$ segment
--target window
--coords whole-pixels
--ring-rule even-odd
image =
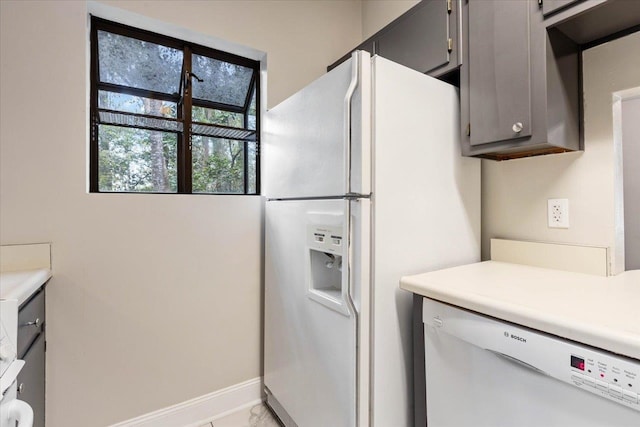
[[[194,193],[221,194],[259,194],[259,188],[259,79],[259,62],[213,49],[93,17],[91,21],[91,102],[90,192]]]

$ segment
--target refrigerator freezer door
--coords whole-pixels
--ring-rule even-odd
[[[367,195],[370,191],[370,89],[371,61],[368,53],[359,51],[350,59],[267,112],[265,122],[264,142],[262,147],[263,165],[263,193],[268,199],[318,198],[344,195],[349,192]]]
[[[340,262],[345,262],[348,249],[347,240],[343,234],[346,202],[342,200],[317,200],[313,201],[270,201],[266,202],[265,245],[265,356],[264,383],[270,394],[295,422],[298,426],[311,427],[353,427],[356,422],[356,392],[357,322],[355,313],[341,302],[343,281]]]

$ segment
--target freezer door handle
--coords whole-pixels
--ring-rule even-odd
[[[351,157],[352,149],[351,126],[351,105],[353,96],[358,85],[359,80],[358,76],[360,67],[359,62],[358,51],[352,52],[352,77],[344,98],[344,118],[343,122],[344,142],[344,161],[345,183],[344,194],[351,194]]]

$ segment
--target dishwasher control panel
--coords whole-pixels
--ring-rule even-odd
[[[571,382],[576,386],[581,387],[588,391],[633,407],[640,410],[640,362],[635,362],[630,359],[615,356],[585,348],[574,347],[573,352],[568,359],[568,372]]]

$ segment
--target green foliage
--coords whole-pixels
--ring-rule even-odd
[[[177,192],[177,185],[176,160],[177,136],[171,133],[104,125],[99,125],[99,190],[109,192]],[[153,185],[154,168],[152,166],[151,133],[162,134],[163,159],[168,180],[168,185],[164,188],[158,188]]]
[[[193,192],[216,193],[244,193],[244,142],[194,135],[192,143],[192,155],[193,173],[192,184]],[[193,121],[240,128],[244,127],[244,114],[199,107],[193,107]],[[250,166],[255,172],[255,155],[249,158]]]
[[[192,121],[201,123],[214,124],[238,128],[244,128],[244,116],[242,113],[238,113],[194,106],[192,108]]]
[[[192,145],[193,173],[192,187],[194,192],[213,193],[244,193],[244,150],[242,142],[208,137],[194,136]]]

